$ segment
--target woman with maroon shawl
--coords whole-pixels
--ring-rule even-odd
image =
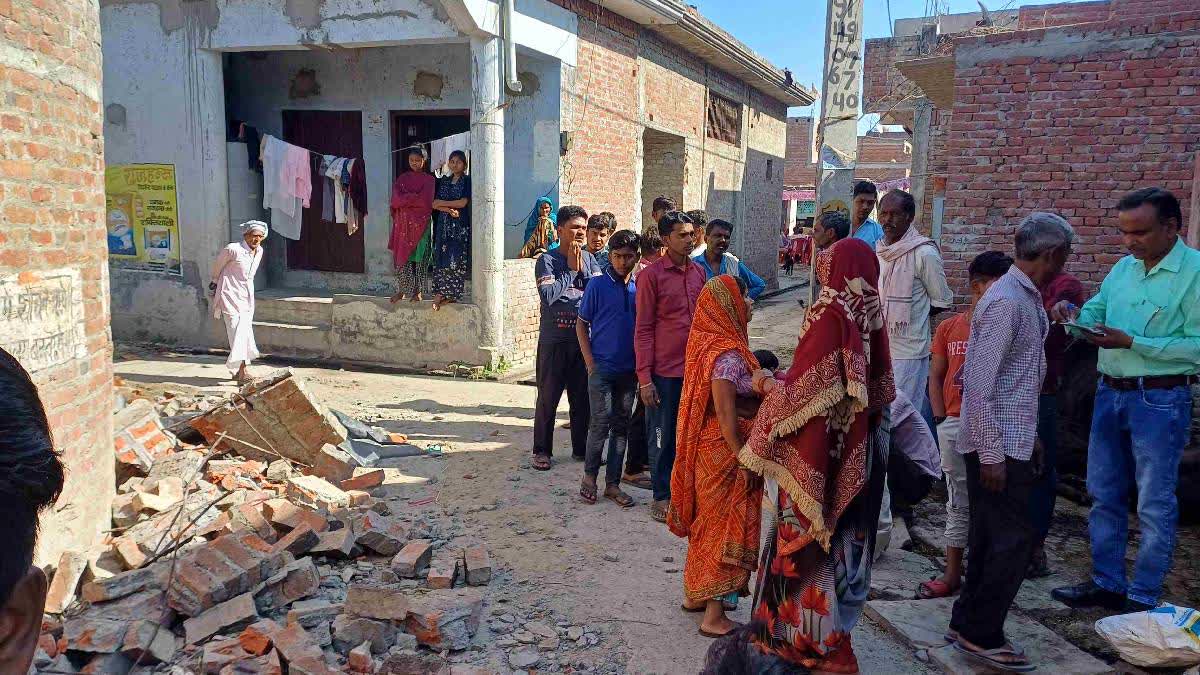
[[[761,648],[815,672],[858,673],[849,633],[858,620],[870,585],[870,567],[886,469],[887,435],[881,418],[896,393],[877,291],[879,264],[873,251],[861,240],[845,238],[817,259],[817,274],[822,290],[804,319],[794,361],[783,384],[764,398],[747,442],[738,455],[742,465],[767,479],[767,538],[753,616],[763,626],[754,639]]]
[[[397,273],[398,291],[391,299],[392,304],[409,297],[413,301],[420,301],[426,275],[431,258],[430,227],[436,180],[433,175],[425,171],[425,157],[421,148],[409,149],[406,156],[407,170],[400,174],[394,182],[391,198],[392,229],[388,247],[392,252]]]
[[[675,535],[688,538],[688,552],[683,574],[685,612],[704,612],[699,633],[708,637],[720,637],[737,626],[725,616],[725,608],[735,608],[739,595],[748,595],[748,580],[757,563],[761,514],[761,479],[738,466],[738,455],[751,424],[739,415],[737,397],[757,397],[764,387],[760,366],[749,347],[747,328],[751,314],[744,281],[722,274],[708,281],[700,293],[688,338],[677,438],[677,452],[671,479],[672,499],[666,522]]]

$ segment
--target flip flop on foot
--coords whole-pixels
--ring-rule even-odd
[[[652,483],[650,477],[644,472],[636,474],[624,474],[622,477],[622,482],[627,485],[641,489],[649,490],[652,489]]]
[[[401,293],[397,293],[389,299],[390,303],[395,304],[402,301],[406,299],[405,294]]]
[[[546,471],[550,470],[552,465],[550,456],[538,454],[540,455],[534,455],[532,463],[533,468],[540,471]]]
[[[597,487],[594,478],[586,477],[582,482],[580,488],[580,497],[583,502],[589,504],[595,504],[597,501]]]
[[[680,605],[681,610],[688,613],[699,613],[705,611],[707,602],[702,602],[696,606],[689,606],[686,601]]]
[[[605,488],[604,497],[612,501],[623,508],[632,508],[635,504],[634,500],[627,494],[620,490],[621,489],[613,484]]]
[[[964,640],[960,637],[954,644],[954,648],[964,654],[995,669],[1011,672],[1029,672],[1035,670],[1036,666],[1029,661],[1022,650],[1016,649],[1010,644],[994,649],[983,649]]]
[[[663,500],[661,501],[654,501],[650,508],[651,517],[656,521],[665,524],[670,505],[670,500]]]
[[[740,627],[740,625],[736,622],[726,619],[727,626],[722,629],[718,628],[711,630],[705,628],[702,623],[698,631],[700,635],[710,638],[721,638]]]
[[[958,587],[952,587],[941,578],[932,578],[928,581],[923,582],[919,585],[915,598],[918,599],[932,599],[948,597],[955,595],[958,591]]]

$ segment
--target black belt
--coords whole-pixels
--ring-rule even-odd
[[[1174,375],[1120,378],[1103,375],[1102,380],[1113,389],[1129,391],[1143,389],[1167,389],[1195,384],[1199,381],[1197,375]]]

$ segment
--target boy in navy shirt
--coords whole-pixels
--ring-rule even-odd
[[[564,206],[558,210],[557,228],[560,246],[541,255],[535,263],[535,278],[540,298],[541,317],[536,362],[537,397],[534,420],[533,467],[538,470],[550,470],[555,419],[562,394],[566,391],[570,409],[573,458],[581,462],[585,457],[589,418],[588,387],[588,374],[576,335],[576,320],[577,310],[589,282],[602,274],[594,258],[586,249],[586,233],[588,214],[579,206]]]
[[[625,452],[629,436],[630,419],[638,386],[633,346],[636,296],[636,287],[631,277],[639,256],[640,236],[630,230],[621,230],[610,238],[608,264],[601,275],[591,280],[584,293],[575,327],[579,345],[587,369],[591,418],[588,432],[585,472],[579,491],[583,502],[594,504],[597,500],[597,481],[604,445],[608,445],[605,497],[626,508],[634,506],[634,500],[620,489]]]

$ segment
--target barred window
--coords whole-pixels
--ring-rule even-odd
[[[708,100],[706,133],[709,138],[739,146],[742,126],[742,108],[741,104],[733,100],[710,91]]]

